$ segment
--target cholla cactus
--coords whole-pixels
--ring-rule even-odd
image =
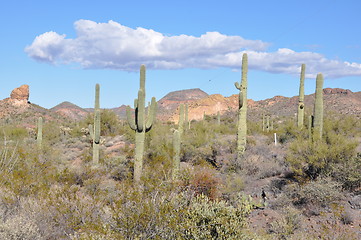
[[[133,118],[129,106],[127,108],[127,117],[128,123],[131,129],[135,131],[135,148],[134,171],[134,181],[139,183],[141,176],[142,172],[144,149],[145,133],[149,131],[152,128],[156,113],[156,107],[157,103],[153,96],[150,107],[148,109],[149,112],[146,120],[145,113],[145,88],[146,70],[145,65],[142,65],[140,69],[140,88],[138,92],[138,99],[135,99],[134,103],[135,111],[135,118]]]
[[[247,127],[247,81],[248,61],[247,54],[245,53],[243,54],[242,63],[242,76],[241,83],[235,82],[235,86],[239,91],[239,99],[238,120],[237,142],[237,155],[238,159],[242,156],[244,152],[246,147]]]

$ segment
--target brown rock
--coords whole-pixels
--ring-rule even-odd
[[[327,95],[330,94],[349,94],[353,92],[348,89],[334,88],[325,88],[324,90],[323,88],[323,93]]]
[[[10,98],[13,99],[20,100],[24,100],[28,101],[29,97],[29,86],[27,85],[23,85],[18,88],[14,89],[11,93]]]

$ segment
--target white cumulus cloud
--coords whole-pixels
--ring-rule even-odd
[[[79,20],[74,23],[77,37],[73,39],[67,39],[65,34],[59,34],[55,32],[46,32],[36,37],[31,45],[25,48],[26,53],[33,59],[53,64],[61,64],[78,63],[84,68],[106,68],[130,71],[138,71],[140,64],[146,64],[148,69],[210,68],[225,67],[240,69],[242,54],[247,51],[249,58],[249,68],[269,72],[278,73],[299,74],[301,64],[306,63],[308,76],[313,77],[316,73],[321,72],[328,77],[361,76],[361,64],[327,59],[322,54],[311,52],[296,52],[290,49],[283,48],[273,52],[268,52],[267,48],[269,44],[260,40],[248,40],[238,36],[229,36],[216,32],[207,32],[199,37],[186,35],[168,36],[150,29],[140,28],[133,29],[113,21],[105,23],[98,23],[88,20]]]

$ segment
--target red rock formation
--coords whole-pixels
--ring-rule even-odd
[[[25,84],[17,88],[16,88],[12,91],[10,95],[10,99],[20,100],[28,102],[29,96],[29,86]]]

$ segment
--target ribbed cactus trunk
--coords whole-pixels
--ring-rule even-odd
[[[43,122],[43,118],[41,117],[39,117],[37,123],[37,144],[39,148],[42,148],[42,136]]]
[[[270,117],[269,114],[266,118],[266,130],[268,134],[270,130]]]
[[[100,85],[98,84],[96,84],[95,89],[95,96],[94,115],[94,125],[93,129],[90,129],[88,130],[91,131],[91,130],[94,132],[91,134],[93,141],[93,165],[97,165],[99,163],[99,159],[100,139],[100,121],[101,123],[100,114],[100,104],[99,100],[100,90]]]
[[[182,137],[182,135],[184,131],[185,114],[185,108],[184,104],[180,104],[179,107],[179,116],[178,127],[179,133]]]
[[[180,162],[180,151],[181,139],[181,135],[179,131],[177,130],[175,130],[173,134],[173,165],[172,178],[173,180],[177,180],[179,176]]]
[[[315,101],[314,106],[314,118],[313,123],[314,131],[313,135],[315,140],[320,139],[322,138],[323,124],[323,83],[324,81],[323,76],[321,73],[317,74],[316,83]]]
[[[302,64],[301,69],[300,81],[299,92],[299,99],[297,117],[297,125],[299,129],[303,128],[304,122],[304,106],[305,108],[304,101],[304,89],[305,71],[305,64]]]
[[[312,140],[313,123],[313,117],[311,114],[308,119],[308,126],[309,140]]]
[[[220,113],[218,110],[217,115],[217,125],[220,126],[221,121],[220,117]]]
[[[241,83],[236,82],[235,85],[236,87],[239,91],[239,99],[238,120],[237,142],[237,155],[238,159],[242,156],[244,152],[246,147],[247,127],[247,85],[248,58],[246,53],[244,53],[242,59],[242,76]]]
[[[146,70],[145,65],[142,65],[140,69],[140,88],[138,92],[138,99],[135,99],[134,103],[135,113],[135,118],[133,118],[129,106],[127,108],[127,117],[128,123],[131,129],[135,131],[135,148],[134,171],[134,180],[137,184],[140,181],[142,173],[143,163],[144,147],[145,137],[145,133],[149,131],[152,128],[155,117],[156,107],[156,101],[154,97],[153,97],[149,108],[148,109],[149,112],[146,120],[145,113],[145,88]]]
[[[262,130],[264,133],[265,129],[265,116],[263,113],[262,120]]]
[[[188,104],[185,104],[185,118],[184,122],[185,120],[184,126],[185,126],[184,130],[186,130],[188,128],[189,130],[189,125],[188,110]]]

